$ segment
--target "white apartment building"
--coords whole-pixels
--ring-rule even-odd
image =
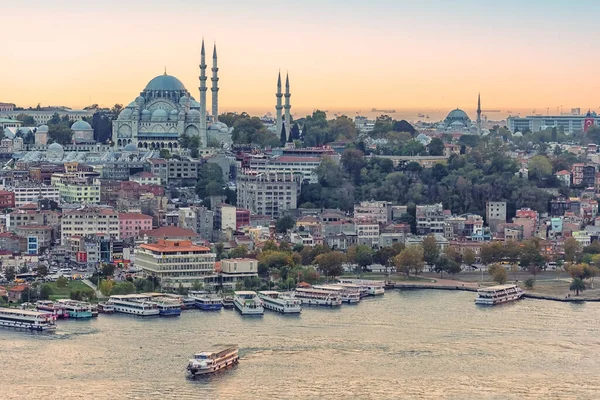
[[[356,227],[357,241],[359,245],[366,245],[370,247],[377,246],[379,243],[380,230],[379,229],[379,223],[375,220],[363,220],[361,221],[355,221]]]
[[[66,245],[70,236],[83,236],[91,234],[103,234],[109,236],[114,239],[120,239],[120,226],[118,213],[111,208],[97,207],[87,207],[64,213],[61,222],[61,244]]]
[[[272,218],[278,218],[283,211],[290,209],[296,209],[301,187],[303,177],[302,174],[296,174],[262,173],[250,170],[246,170],[237,177],[237,203],[238,207],[250,210],[256,214],[266,215]]]
[[[56,187],[36,184],[34,185],[26,185],[8,188],[6,190],[13,192],[15,195],[15,206],[18,207],[32,203],[37,203],[38,199],[48,199],[56,202],[60,202],[60,190]]]
[[[313,183],[318,183],[318,177],[315,172],[316,168],[321,164],[321,158],[317,157],[289,156],[281,156],[273,158],[269,158],[265,156],[258,156],[250,159],[249,164],[250,169],[260,172],[283,173],[299,173],[303,175],[303,180]]]
[[[175,288],[181,285],[185,287],[190,287],[196,282],[203,283],[205,277],[214,274],[216,255],[207,247],[194,245],[190,240],[169,240],[159,239],[156,244],[143,244],[135,249],[135,261],[137,266],[147,275],[154,276],[160,279],[163,287]]]
[[[593,125],[600,126],[600,116],[593,114],[589,116],[583,115],[569,115],[547,116],[540,115],[521,117],[507,117],[507,127],[512,133],[528,131],[535,132],[555,127],[560,130],[564,130],[565,134],[571,134],[583,131],[584,129],[585,120],[588,119],[593,120]]]

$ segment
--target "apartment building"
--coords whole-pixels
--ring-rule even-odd
[[[120,239],[120,226],[118,213],[111,208],[95,207],[91,206],[64,213],[61,222],[61,244],[65,245],[71,236],[82,236],[96,234],[102,234],[113,239]]]

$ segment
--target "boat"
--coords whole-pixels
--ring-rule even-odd
[[[336,285],[358,291],[359,295],[361,299],[365,297],[369,296],[369,291],[368,287],[364,286],[362,286],[350,283],[339,283]]]
[[[214,294],[205,293],[203,294],[192,295],[189,296],[195,300],[195,307],[201,310],[208,311],[216,311],[220,310],[223,306],[223,302],[221,297]]]
[[[90,308],[91,308],[92,316],[93,317],[98,317],[99,313],[99,309],[98,305],[96,305],[92,304]]]
[[[182,297],[182,309],[187,309],[185,310],[197,308],[196,307],[196,300],[190,297]]]
[[[189,360],[187,369],[192,376],[210,374],[239,363],[238,346],[236,345],[218,345],[199,353],[195,354],[193,358]]]
[[[106,303],[98,303],[98,310],[100,313],[111,314],[115,312],[115,309],[113,305]]]
[[[148,316],[159,315],[160,312],[156,303],[147,301],[141,300],[139,295],[132,294],[128,295],[114,295],[110,297],[107,304],[113,306],[116,312],[142,316]]]
[[[235,291],[234,294],[234,304],[237,310],[243,315],[258,315],[262,316],[264,313],[263,301],[258,297],[256,292],[252,291]]]
[[[92,311],[90,303],[73,300],[67,299],[60,299],[55,302],[59,307],[63,307],[68,313],[70,318],[92,318]]]
[[[352,284],[357,285],[361,287],[366,288],[369,296],[377,296],[385,294],[385,281],[378,281],[358,279],[339,279],[339,283],[346,284]]]
[[[222,300],[223,308],[228,309],[232,309],[235,307],[234,302],[234,300],[232,296],[224,296]]]
[[[342,302],[341,297],[338,293],[334,293],[325,290],[312,288],[296,288],[293,294],[293,297],[299,299],[303,305],[314,306],[325,306],[334,307],[341,306]]]
[[[485,305],[495,305],[517,300],[523,296],[524,292],[521,288],[514,284],[505,284],[478,289],[478,297],[474,300],[476,304]]]
[[[56,329],[55,320],[56,318],[53,312],[45,311],[41,312],[39,311],[25,310],[6,308],[0,308],[0,326],[13,328],[24,329],[39,331],[50,331]]]
[[[162,301],[158,300],[156,303],[158,307],[160,317],[161,316],[179,316],[181,313],[181,305],[176,302],[166,300]]]
[[[41,312],[50,312],[54,314],[56,318],[68,318],[69,316],[68,312],[62,307],[49,300],[40,300],[36,302],[36,309]]]
[[[345,286],[338,284],[334,284],[330,285],[314,285],[313,288],[318,289],[329,291],[332,293],[339,294],[341,299],[343,303],[356,304],[360,302],[361,296],[359,288],[354,288]]]
[[[283,293],[275,291],[259,291],[258,296],[263,302],[264,308],[270,310],[278,312],[285,314],[299,314],[302,310],[302,305],[301,301]]]

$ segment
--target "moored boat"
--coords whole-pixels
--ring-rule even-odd
[[[223,306],[223,299],[219,295],[206,293],[200,294],[192,294],[189,296],[195,300],[195,307],[201,310],[208,311],[216,311],[220,310]]]
[[[60,299],[55,302],[59,307],[63,307],[68,313],[70,318],[92,318],[92,311],[90,303],[73,300],[67,299]]]
[[[237,345],[217,345],[202,352],[195,354],[193,358],[189,360],[187,369],[193,376],[213,373],[238,363],[239,362],[238,347]]]
[[[302,305],[301,301],[283,293],[275,291],[259,291],[258,296],[263,302],[264,308],[270,310],[278,312],[285,314],[289,314],[300,313],[302,310],[301,304]]]
[[[359,279],[339,279],[339,282],[343,284],[354,284],[364,288],[366,288],[369,296],[377,296],[385,294],[385,281],[379,281]]]
[[[113,306],[116,312],[142,316],[150,316],[159,315],[158,305],[155,303],[142,300],[139,295],[131,294],[129,295],[114,295],[110,297],[107,304]]]
[[[521,288],[514,284],[505,284],[478,289],[478,297],[474,300],[476,304],[485,305],[495,305],[517,300],[523,296],[524,292]]]
[[[111,314],[115,312],[114,306],[110,304],[106,303],[98,303],[98,310],[100,313]]]
[[[234,298],[231,296],[224,296],[222,300],[222,302],[223,308],[228,309],[232,309],[235,307],[234,302]]]
[[[50,331],[56,329],[55,320],[55,316],[52,312],[46,311],[42,312],[29,310],[25,310],[6,308],[0,308],[0,326],[4,327],[42,331]]]
[[[361,297],[359,289],[354,289],[340,285],[334,284],[329,285],[314,285],[313,288],[318,289],[324,290],[333,293],[339,294],[341,299],[343,303],[352,304],[356,304],[360,301]]]
[[[312,288],[296,288],[293,294],[293,297],[299,299],[303,305],[314,306],[321,306],[336,307],[341,306],[342,302],[340,295],[337,293],[333,293],[330,291]]]
[[[264,313],[263,301],[257,296],[256,292],[252,291],[235,291],[234,294],[234,304],[237,310],[243,315],[257,315],[262,316]]]
[[[69,316],[68,312],[62,307],[49,300],[40,300],[36,302],[36,309],[41,312],[51,312],[57,318],[68,318]]]

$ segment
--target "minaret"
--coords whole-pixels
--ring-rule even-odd
[[[291,127],[291,121],[290,108],[291,110],[290,99],[291,95],[290,93],[289,76],[286,72],[285,96],[285,103],[284,107],[285,111],[285,123],[286,137],[286,141],[289,141],[290,137]]]
[[[477,125],[477,131],[478,135],[481,135],[482,134],[481,119],[481,108],[480,93],[478,93],[478,98],[477,117],[477,121],[476,119]]]
[[[212,86],[211,90],[212,94],[212,121],[213,123],[218,121],[218,92],[219,90],[218,85],[218,81],[219,79],[218,76],[217,57],[216,42],[213,51],[213,59],[212,76],[211,80],[212,82]]]
[[[207,135],[206,112],[206,93],[207,89],[206,82],[207,79],[206,74],[206,70],[207,66],[205,60],[205,55],[204,38],[202,41],[201,55],[200,74],[199,81],[200,79],[200,85],[199,89],[200,93],[200,139],[202,146],[207,146]]]
[[[282,108],[283,110],[282,101],[282,96],[283,98],[281,80],[280,72],[278,76],[277,88],[276,99],[277,97],[276,110],[276,128],[277,126],[276,134],[278,135],[281,133],[283,124],[282,117]]]

